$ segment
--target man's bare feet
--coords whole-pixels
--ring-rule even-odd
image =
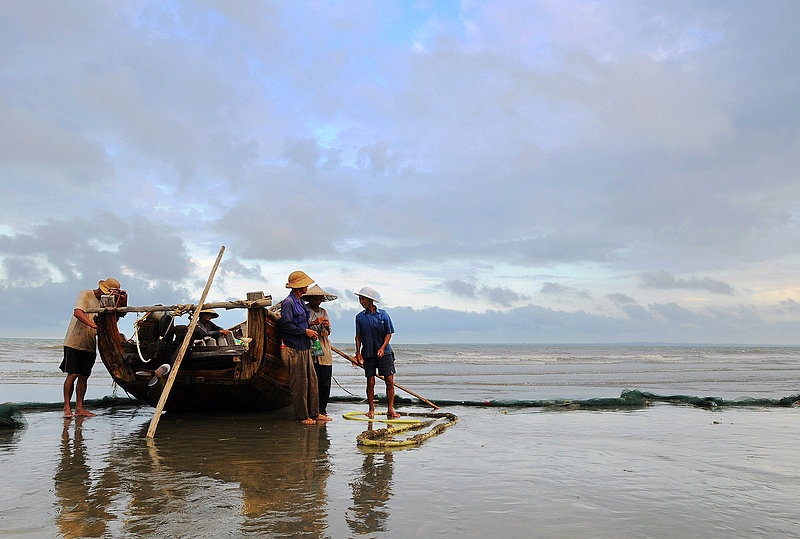
[[[398,413],[397,412],[393,410],[389,410],[387,413],[387,417],[391,419],[401,417],[402,414]]]
[[[318,421],[324,422],[331,421],[333,420],[329,416],[322,414],[320,414],[315,418],[317,422]]]
[[[298,421],[303,424],[314,424],[315,422],[315,420],[310,418],[308,418]]]
[[[366,413],[366,417],[372,419],[374,418],[374,410],[371,409]]]
[[[85,417],[93,417],[97,415],[93,413],[88,411],[88,410],[83,409],[81,410],[76,410],[76,414],[74,415]]]
[[[66,409],[65,408],[63,417],[66,418],[72,418],[73,416],[72,410],[70,409]]]

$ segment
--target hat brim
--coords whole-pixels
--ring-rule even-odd
[[[106,280],[101,280],[97,283],[100,289],[104,294],[108,294],[111,290],[119,290],[119,287],[112,288],[108,286],[107,287]]]
[[[303,288],[309,286],[315,282],[307,276],[297,281],[293,281],[289,282],[284,286],[287,288],[294,289]]]
[[[371,300],[375,303],[380,303],[380,300],[379,300],[367,295],[358,293],[356,292],[357,293],[353,293],[358,297],[364,297]]]
[[[323,302],[332,301],[337,299],[339,298],[335,295],[327,294],[303,294],[302,298],[307,300],[314,297],[322,297],[321,301]]]

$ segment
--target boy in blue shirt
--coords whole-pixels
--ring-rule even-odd
[[[356,315],[356,333],[355,337],[356,351],[356,359],[359,365],[363,366],[367,380],[367,394],[369,405],[368,418],[374,418],[374,390],[376,370],[384,378],[388,403],[387,418],[393,418],[401,417],[399,413],[395,412],[393,404],[395,394],[393,380],[393,376],[395,372],[394,361],[394,356],[389,343],[394,331],[391,319],[385,311],[378,309],[375,305],[379,300],[379,295],[375,290],[369,287],[364,287],[356,294],[364,310]]]

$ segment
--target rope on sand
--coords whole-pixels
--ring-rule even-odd
[[[344,414],[342,417],[349,420],[354,420],[372,422],[380,422],[390,424],[406,424],[419,423],[422,421],[418,419],[388,419],[368,418],[364,412],[353,412]],[[376,412],[374,416],[387,415],[387,412]],[[356,416],[364,416],[363,418]]]
[[[369,421],[377,421],[389,423],[409,423],[405,425],[365,431],[360,434],[356,438],[358,445],[377,447],[398,447],[418,445],[425,440],[442,432],[448,427],[454,425],[458,420],[457,416],[451,413],[435,412],[423,413],[409,412],[401,415],[416,417],[433,418],[426,421],[389,419],[385,420],[365,419]],[[395,434],[406,431],[423,429],[431,426],[429,431],[420,433],[403,440],[397,440],[391,439]],[[366,414],[344,414],[345,419],[362,419],[348,416],[361,415]],[[380,413],[375,415],[386,415],[386,413]]]

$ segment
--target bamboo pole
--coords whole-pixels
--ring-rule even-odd
[[[146,436],[151,439],[153,438],[162,412],[177,374],[180,364],[192,338],[193,332],[199,317],[200,309],[195,309],[190,323],[176,358],[173,364],[167,381],[162,391],[153,417],[150,423]],[[209,276],[207,283],[200,299],[197,305],[203,305],[225,249],[225,247],[221,246],[218,256]]]
[[[396,388],[400,389],[426,403],[434,409],[439,409],[439,407],[430,401],[425,399],[419,395],[405,388],[399,384],[393,382],[393,384]],[[355,359],[349,356],[335,347],[331,346],[332,350],[343,357],[348,360],[354,365],[359,367],[363,369],[364,367],[358,363]],[[383,376],[378,375],[376,376],[382,380],[385,380]]]

